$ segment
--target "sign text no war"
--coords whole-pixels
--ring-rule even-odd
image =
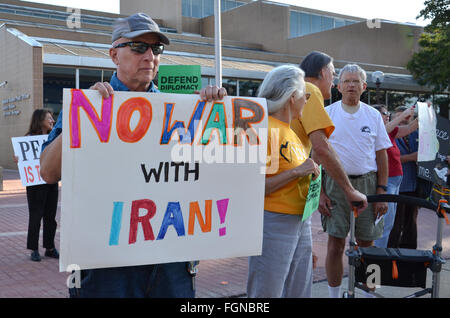
[[[267,129],[267,113],[265,100],[256,98],[227,97],[220,101],[210,102],[199,100],[198,95],[125,92],[117,92],[110,98],[104,101],[96,91],[82,90],[64,90],[63,117],[61,240],[60,270],[65,271],[69,264],[78,264],[81,269],[138,265],[170,262],[259,255],[262,245],[262,234],[265,175],[261,173],[261,165],[265,166],[265,162],[224,163],[187,160],[180,162],[172,157],[173,149],[181,144],[187,147],[218,150],[248,148],[266,154],[267,136],[257,132]]]

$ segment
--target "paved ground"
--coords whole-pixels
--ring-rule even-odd
[[[59,273],[58,268],[58,260],[43,257],[42,262],[33,262],[29,260],[29,252],[26,248],[26,241],[28,217],[28,210],[25,191],[20,182],[17,171],[9,170],[4,170],[3,191],[0,191],[0,298],[63,298],[67,297],[66,281],[69,273]],[[196,285],[198,298],[246,297],[247,257],[237,258],[201,261]],[[322,232],[319,213],[315,213],[312,218],[313,241],[315,253],[319,256],[318,265],[314,272],[313,296],[319,298],[328,297],[327,285],[324,264],[326,252],[327,235]],[[432,211],[421,209],[418,217],[419,231],[418,243],[420,249],[429,249],[433,246],[436,236],[436,223],[437,219]],[[441,297],[450,297],[450,261],[444,267],[441,276]],[[388,297],[403,297],[418,290],[401,288],[381,287],[380,293]],[[445,259],[450,259],[450,226],[446,226],[444,231],[443,254]],[[59,231],[56,233],[56,243],[59,247]],[[343,291],[346,287],[347,280],[343,279]],[[431,275],[429,271],[428,279],[430,287]],[[41,256],[45,252],[41,247]],[[59,207],[57,217],[59,218]]]

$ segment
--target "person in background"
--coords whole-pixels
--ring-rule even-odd
[[[308,221],[303,222],[301,217],[305,204],[305,194],[308,190],[311,175],[319,176],[319,167],[313,160],[309,158],[304,146],[290,126],[292,120],[300,117],[306,100],[304,73],[299,67],[283,65],[274,69],[267,74],[259,89],[258,97],[266,98],[269,116],[268,123],[269,130],[268,137],[268,156],[265,186],[263,242],[262,255],[249,257],[249,270],[247,288],[248,297],[255,298],[267,297],[272,298],[288,297],[292,298],[312,296],[312,271],[313,267],[312,250],[312,238],[310,225]]]
[[[335,126],[335,130],[328,140],[338,155],[340,161],[354,188],[366,195],[385,194],[387,189],[388,169],[388,162],[386,150],[392,146],[383,123],[381,116],[374,108],[360,101],[360,97],[367,87],[365,70],[355,64],[347,64],[340,70],[338,89],[342,95],[342,99],[325,108]],[[345,240],[350,229],[350,215],[352,211],[352,207],[348,202],[345,195],[335,180],[326,175],[323,181],[324,197],[326,204],[325,209],[320,209],[323,229],[328,235],[327,255],[325,264],[330,298],[340,297],[340,290],[343,274],[343,255],[345,247]],[[375,220],[386,213],[388,205],[384,202],[369,204],[367,209],[359,213],[355,221],[355,235],[358,245],[362,247],[372,246],[374,240],[382,236],[382,220],[375,226]]]
[[[59,259],[59,253],[55,246],[55,237],[57,226],[56,218],[58,197],[58,182],[51,184],[41,184],[26,187],[27,198],[29,213],[29,219],[27,237],[27,249],[32,250],[30,260],[37,262],[41,261],[41,256],[39,252],[39,238],[41,223],[43,220],[43,246],[46,250],[44,256]],[[30,126],[26,136],[39,135],[44,135],[50,133],[55,122],[51,111],[47,109],[36,109],[32,115]],[[19,159],[15,157],[16,164]]]
[[[169,40],[160,30],[158,25],[147,15],[143,13],[138,13],[127,17],[117,19],[113,25],[112,40],[112,46],[109,51],[112,62],[117,65],[117,69],[109,82],[97,82],[90,88],[97,90],[104,99],[109,98],[116,91],[126,91],[159,93],[153,81],[158,72],[159,62],[165,46],[170,44]],[[70,296],[86,298],[142,298],[146,297],[159,298],[191,298],[195,297],[194,281],[192,262],[176,262],[150,265],[121,267],[103,268],[81,271],[81,287],[69,289]],[[41,176],[46,180],[56,181],[61,179],[62,129],[62,118],[61,113],[57,122],[49,137],[48,142],[43,145],[43,151],[41,157]],[[225,89],[213,85],[202,89],[200,93],[201,98],[208,101],[221,99],[228,94]]]
[[[316,162],[324,167],[325,173],[333,179],[343,191],[348,202],[363,202],[357,210],[362,211],[366,209],[368,205],[366,196],[355,189],[352,185],[335,151],[328,140],[335,128],[334,125],[324,107],[324,100],[331,98],[331,90],[333,86],[333,81],[336,75],[332,57],[322,52],[314,51],[306,56],[301,62],[300,67],[305,73],[306,93],[309,97],[304,107],[301,117],[294,119],[291,123],[291,128],[295,132],[302,142],[308,155],[312,152],[312,157]],[[319,206],[319,210],[326,214],[325,200],[321,200]],[[321,192],[321,198],[323,199],[323,192]]]
[[[373,107],[379,111],[383,119],[389,137],[393,146],[387,149],[389,172],[387,187],[387,194],[398,195],[403,175],[402,166],[400,158],[400,151],[395,141],[396,138],[403,138],[418,129],[418,119],[410,121],[408,120],[414,116],[414,107],[406,109],[390,121],[390,114],[385,105],[373,105]],[[397,204],[396,202],[388,202],[388,212],[383,216],[384,220],[384,228],[382,237],[374,241],[375,247],[385,248],[387,247],[390,233],[394,224],[396,212]],[[409,124],[405,125],[400,125],[400,123],[406,122],[409,121]]]
[[[394,224],[389,236],[388,243],[388,248],[397,248],[402,247],[415,249],[417,246],[417,227],[416,222],[418,211],[418,206],[400,202],[397,205]],[[399,195],[403,195],[417,197],[417,167],[418,145],[418,131],[416,130],[407,136],[395,140],[401,154],[400,158],[402,165],[403,176],[399,191]],[[392,116],[393,120],[408,108],[405,106],[398,106]],[[402,125],[408,125],[411,119],[403,121],[399,123]]]

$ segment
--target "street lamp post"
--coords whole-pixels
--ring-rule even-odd
[[[380,99],[380,88],[381,84],[384,80],[384,73],[380,71],[374,71],[372,74],[372,81],[375,82],[376,86],[376,103],[379,104],[380,104],[381,100]]]

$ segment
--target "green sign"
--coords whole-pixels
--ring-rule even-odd
[[[201,91],[201,69],[200,65],[162,65],[159,67],[158,80],[158,87],[161,92],[172,93],[192,94],[196,91]]]
[[[317,210],[319,206],[320,193],[321,189],[321,164],[319,167],[320,173],[318,177],[314,180],[311,179],[311,180],[307,197],[302,220],[303,221],[307,220],[313,213],[313,212]]]

